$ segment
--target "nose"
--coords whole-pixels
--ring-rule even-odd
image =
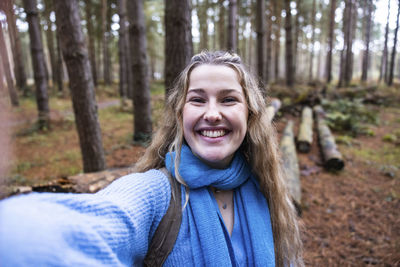
[[[221,120],[222,118],[222,114],[221,116],[220,110],[217,104],[213,103],[209,103],[206,107],[206,110],[204,114],[204,119],[209,122],[217,122]]]

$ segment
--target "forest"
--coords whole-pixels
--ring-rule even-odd
[[[306,266],[400,266],[400,59],[397,55],[400,1],[389,0],[88,0],[0,0],[0,128],[4,136],[0,136],[0,198],[31,192],[96,192],[117,178],[127,173],[144,152],[162,116],[165,99],[179,74],[194,54],[207,50],[225,50],[237,53],[256,77],[269,105],[270,117],[277,129],[283,163],[288,174],[288,186],[303,226],[304,259]]]

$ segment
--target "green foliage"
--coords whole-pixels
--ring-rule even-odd
[[[396,135],[391,134],[387,134],[383,136],[382,140],[386,142],[390,142],[392,143],[397,141],[397,139]]]
[[[336,143],[340,144],[344,144],[348,146],[351,146],[352,144],[353,138],[351,136],[345,135],[342,135],[335,137],[336,141]]]
[[[378,124],[378,117],[376,112],[363,105],[361,99],[350,100],[346,99],[342,99],[331,101],[323,100],[322,104],[327,112],[327,121],[329,126],[334,130],[344,132],[352,136],[356,136],[361,134],[368,135],[374,135],[374,132],[370,130],[367,126],[367,124]]]

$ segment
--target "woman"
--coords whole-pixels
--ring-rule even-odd
[[[265,113],[265,103],[260,90],[237,56],[226,52],[203,52],[195,56],[182,73],[167,99],[164,121],[142,159],[136,165],[136,173],[119,179],[103,190],[93,195],[63,195],[41,194],[11,199],[0,208],[0,216],[8,216],[0,226],[0,249],[0,258],[4,256],[6,263],[21,264],[30,262],[65,265],[141,265],[149,243],[169,204],[171,191],[167,177],[157,169],[165,167],[182,186],[182,224],[174,247],[164,266],[302,266],[301,251],[301,242],[294,209],[286,190],[277,150],[274,130]],[[48,253],[49,247],[55,247],[54,253]],[[23,260],[16,260],[17,255],[24,255]],[[19,248],[10,250],[11,245]]]

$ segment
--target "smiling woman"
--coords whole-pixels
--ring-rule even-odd
[[[166,214],[171,215],[167,211],[177,197],[174,188],[177,183],[181,190],[181,201],[176,203],[182,207],[181,221],[172,219],[171,224],[178,230],[176,240],[166,240],[172,248],[160,265],[173,266],[303,266],[301,243],[295,210],[289,198],[281,168],[274,128],[271,124],[260,88],[241,62],[239,55],[223,52],[202,52],[192,58],[188,66],[184,69],[168,97],[162,122],[143,158],[136,165],[134,173],[121,178],[94,195],[62,194],[37,194],[13,198],[0,203],[0,257],[6,266],[42,265],[73,266],[95,266],[99,265],[116,266],[142,266],[150,244]],[[171,183],[165,172],[164,166],[172,176]]]

